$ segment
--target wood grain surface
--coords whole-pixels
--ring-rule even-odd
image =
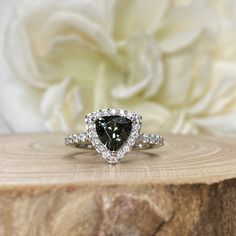
[[[174,183],[185,183],[200,182],[209,183],[231,178],[235,177],[236,173],[236,140],[204,137],[165,135],[165,146],[159,149],[152,149],[143,151],[131,152],[116,166],[109,165],[103,158],[94,151],[81,149],[72,148],[64,145],[64,135],[60,134],[29,134],[25,135],[4,135],[0,136],[0,183],[5,185],[14,184],[24,184],[37,183],[41,184],[60,183],[87,183],[95,181],[111,182],[134,181],[142,182],[147,181]]]
[[[117,166],[110,165],[94,151],[88,151],[64,146],[64,134],[21,134],[17,135],[0,135],[0,235],[20,236],[49,235],[65,236],[76,235],[81,236],[100,235],[155,236],[176,235],[194,235],[205,236],[212,235],[227,236],[236,235],[236,143],[234,139],[216,138],[193,136],[163,135],[165,139],[165,146],[159,149],[152,149],[140,152],[131,152]]]

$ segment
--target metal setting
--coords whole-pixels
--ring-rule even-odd
[[[146,134],[140,133],[142,121],[142,117],[139,115],[123,109],[113,108],[108,109],[104,109],[88,114],[85,118],[86,128],[86,132],[75,134],[70,135],[65,138],[65,145],[72,145],[76,147],[94,149],[101,154],[103,158],[111,164],[116,164],[129,152],[133,149],[145,149],[150,148],[159,147],[164,145],[164,138],[160,136],[151,134]],[[127,139],[120,148],[116,151],[112,151],[107,148],[102,142],[99,138],[96,128],[95,122],[100,118],[109,116],[117,116],[124,117],[132,121],[132,128]]]

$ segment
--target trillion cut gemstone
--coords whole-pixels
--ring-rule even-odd
[[[113,116],[105,116],[100,118],[96,120],[95,125],[96,123],[96,130],[99,138],[104,145],[111,151],[115,151],[119,150],[122,145],[126,142],[130,134],[132,127],[132,122],[130,119],[120,116],[115,115]]]

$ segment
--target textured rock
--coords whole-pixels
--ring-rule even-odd
[[[234,179],[208,185],[203,184],[166,185],[158,184],[136,184],[116,185],[112,184],[84,186],[80,185],[44,186],[20,188],[15,187],[2,189],[0,192],[0,235],[13,236],[72,236],[76,235],[83,236],[92,236],[96,235],[103,236],[113,235],[120,236],[183,236],[187,235],[206,236],[233,236],[236,231],[236,179]]]

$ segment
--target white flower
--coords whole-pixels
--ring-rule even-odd
[[[148,131],[169,131],[183,133],[196,133],[200,132],[215,133],[221,132],[230,133],[236,132],[236,123],[232,120],[236,115],[235,103],[236,99],[234,91],[236,84],[233,79],[235,74],[235,64],[220,61],[218,57],[228,47],[227,42],[219,53],[220,36],[221,15],[216,16],[216,5],[202,0],[196,1],[144,0],[102,0],[96,1],[82,0],[76,1],[40,0],[20,2],[15,11],[6,29],[5,40],[5,54],[12,77],[1,89],[1,110],[10,127],[15,131],[50,130],[68,130],[81,129],[83,125],[83,115],[91,111],[112,106],[131,109],[143,115],[144,123],[143,127]]]

